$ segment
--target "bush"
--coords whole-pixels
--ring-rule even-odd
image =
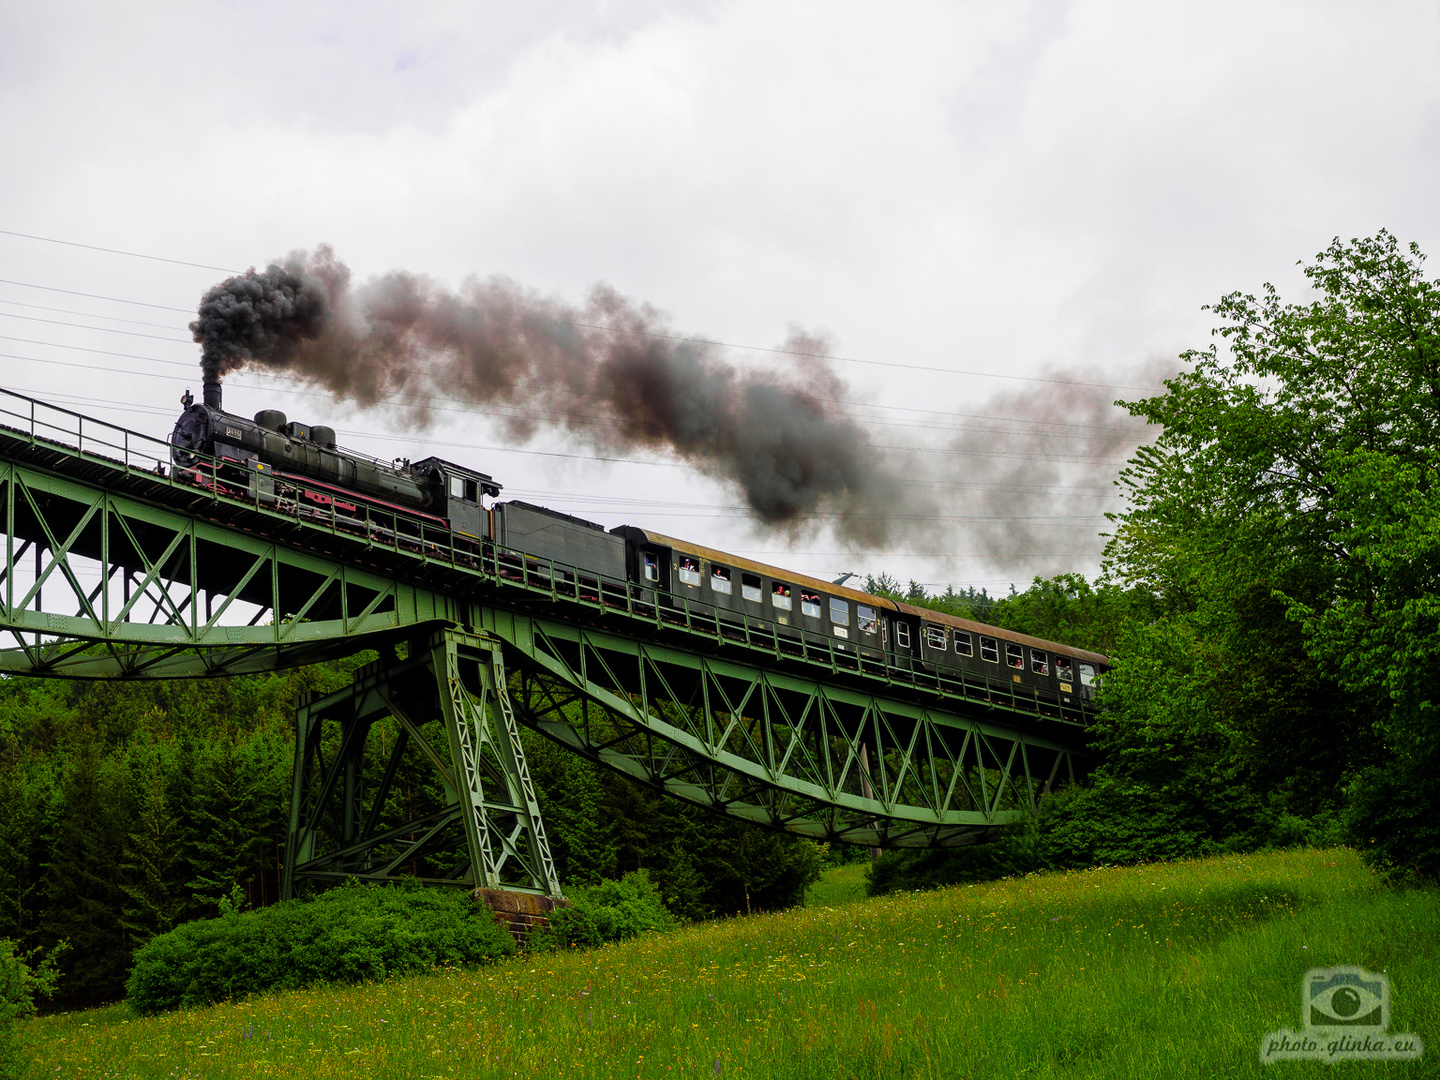
[[[196,921],[154,938],[139,950],[126,989],[129,1003],[146,1012],[212,1003],[271,989],[290,989],[326,982],[361,982],[440,965],[481,963],[515,951],[512,938],[494,919],[491,910],[465,893],[412,886],[386,887],[350,883],[307,901],[291,901],[243,914],[231,909],[216,919]]]
[[[0,1028],[13,1020],[33,1016],[36,1011],[36,998],[52,998],[59,978],[57,962],[68,946],[63,942],[55,946],[32,967],[28,960],[39,955],[38,949],[23,955],[15,952],[15,943],[8,939],[0,939]]]
[[[871,864],[866,873],[866,890],[868,896],[879,896],[894,892],[919,890],[954,884],[979,882],[1026,874],[1041,866],[1037,830],[1032,823],[1011,830],[992,842],[964,847],[889,851]]]
[[[1440,883],[1440,748],[1440,730],[1414,734],[1407,733],[1395,748],[1393,761],[1365,771],[1351,784],[1344,823],[1350,840],[1367,864],[1393,883]]]
[[[1011,829],[994,842],[970,847],[887,852],[867,872],[867,895],[994,880],[1045,870],[1063,871],[1101,865],[1127,865],[1178,860],[1228,852],[1255,851],[1278,848],[1340,846],[1346,839],[1339,817],[1327,810],[1308,818],[1261,809],[1251,815],[1247,829],[1217,840],[1203,816],[1167,801],[1143,785],[1103,775],[1088,785],[1073,785],[1046,799],[1036,820]],[[1378,844],[1369,857],[1373,865],[1381,864]],[[1414,812],[1412,807],[1396,802],[1397,813]],[[1365,821],[1378,819],[1379,810]]]
[[[24,1055],[14,1033],[15,1021],[33,1016],[36,1011],[36,997],[53,997],[59,975],[56,962],[67,946],[63,943],[57,945],[33,967],[27,961],[39,954],[39,949],[26,954],[16,953],[14,941],[0,938],[0,1076],[20,1076],[24,1067]]]
[[[531,948],[592,946],[634,938],[647,931],[659,931],[671,928],[678,921],[664,906],[659,890],[643,870],[626,874],[620,881],[609,881],[593,886],[574,889],[569,898],[571,906],[558,909],[551,914],[549,932],[532,936]]]

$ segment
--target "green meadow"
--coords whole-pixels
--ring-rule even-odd
[[[359,987],[325,988],[260,997],[203,1010],[142,1017],[122,1006],[37,1019],[21,1026],[22,1054],[38,1077],[196,1078],[741,1077],[1115,1078],[1328,1075],[1318,1063],[1259,1064],[1261,1038],[1274,1029],[1299,1027],[1300,980],[1308,968],[1354,963],[1389,973],[1393,1032],[1417,1032],[1430,1046],[1422,1061],[1340,1065],[1364,1077],[1440,1076],[1440,892],[1382,888],[1350,850],[1298,851],[1028,877],[919,894],[831,901],[857,892],[857,870],[841,866],[836,884],[816,890],[805,909],[704,924],[597,950],[525,956],[474,970],[449,970]]]

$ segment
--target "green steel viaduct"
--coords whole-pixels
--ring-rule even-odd
[[[1054,715],[1031,693],[997,679],[901,670],[824,643],[781,639],[765,621],[724,618],[702,603],[645,604],[632,589],[586,591],[554,563],[457,550],[450,535],[417,518],[367,511],[362,529],[313,503],[250,499],[204,490],[173,477],[168,443],[35,400],[0,390],[0,511],[5,555],[0,603],[0,674],[83,679],[161,679],[263,672],[371,651],[377,655],[344,690],[299,702],[284,894],[347,877],[386,881],[417,865],[450,867],[429,880],[560,897],[561,893],[519,735],[523,726],[674,797],[806,837],[883,847],[949,846],[980,842],[1033,813],[1045,791],[1084,772],[1083,714]],[[417,764],[439,777],[443,807],[399,823],[384,809],[399,769]],[[366,741],[384,717],[398,733],[380,753]]]

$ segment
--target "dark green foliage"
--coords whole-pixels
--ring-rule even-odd
[[[984,621],[996,626],[1109,655],[1116,650],[1126,627],[1149,622],[1159,612],[1154,596],[1143,589],[1121,587],[1106,581],[1092,584],[1079,574],[1061,574],[1049,579],[1036,578],[1028,590],[996,601],[989,608]]]
[[[17,1019],[34,1016],[37,1006],[37,999],[53,997],[60,976],[56,961],[65,948],[61,947],[42,957],[33,952],[28,955],[18,954],[14,941],[0,938],[0,1030]]]
[[[977,590],[972,586],[963,591],[956,590],[953,585],[947,585],[945,593],[932,594],[912,579],[904,588],[889,574],[867,575],[865,590],[870,593],[933,609],[958,617],[990,622],[991,607],[997,602],[983,589]]]
[[[1237,811],[1238,828],[1219,828],[1201,800],[1184,798],[1174,789],[1162,791],[1155,786],[1121,780],[1104,772],[1092,784],[1070,787],[1047,799],[1036,822],[1013,830],[995,842],[967,848],[887,852],[873,864],[867,876],[868,895],[994,880],[1036,872],[1178,860],[1228,852],[1307,846],[1334,847],[1345,839],[1341,824],[1331,813],[1308,819],[1253,807],[1254,797],[1242,787],[1238,797],[1253,806],[1249,815]]]
[[[515,951],[511,935],[496,923],[489,908],[463,892],[419,887],[383,887],[352,884],[327,891],[310,901],[292,901],[249,912],[228,911],[219,918],[192,922],[152,939],[136,953],[134,969],[126,985],[127,1000],[142,1012],[196,1006],[274,989],[296,988],[326,982],[363,982],[433,967],[486,962]]]
[[[71,754],[59,784],[55,833],[43,886],[45,913],[41,928],[47,941],[66,941],[70,946],[63,968],[67,1000],[86,1004],[117,997],[125,980],[129,945],[119,925],[125,896],[119,885],[121,857],[126,839],[127,797],[119,764],[103,756],[95,742],[84,742]]]
[[[536,735],[526,734],[526,750],[553,851],[565,886],[610,880],[643,869],[654,882],[671,913],[690,919],[776,910],[802,904],[806,887],[819,877],[825,857],[821,848],[813,843],[689,805],[645,787],[609,769],[588,762]]]
[[[69,940],[56,1004],[67,1008],[119,997],[136,948],[192,920],[213,917],[237,887],[244,907],[257,909],[277,902],[293,762],[293,701],[302,690],[328,690],[346,681],[357,659],[344,664],[224,681],[66,683],[0,678],[0,932],[28,950]],[[645,868],[673,911],[687,917],[775,909],[798,903],[821,865],[817,846],[688,807],[583,760],[539,736],[526,739],[563,883],[571,890]],[[437,772],[413,752],[402,761],[379,824],[422,816],[444,804],[445,794]],[[367,773],[378,776],[400,730],[386,720],[372,728],[367,744]],[[452,867],[419,865],[405,869],[445,873]]]
[[[163,743],[136,748],[130,758],[130,788],[135,804],[121,868],[121,887],[126,896],[120,924],[137,946],[173,928],[179,921],[186,891],[181,876],[185,824],[178,811],[179,770],[173,745]]]
[[[591,885],[617,874],[619,850],[613,815],[606,812],[607,792],[599,771],[594,765],[548,739],[526,732],[524,741],[527,763],[540,795],[547,836],[560,878],[568,885]]]
[[[551,913],[549,933],[532,938],[531,946],[542,949],[550,947],[589,947],[630,939],[646,932],[666,930],[676,924],[676,919],[666,907],[656,886],[643,871],[635,871],[618,880],[571,889],[567,898],[571,905]]]
[[[1039,867],[1035,830],[1028,826],[988,843],[958,848],[888,851],[871,864],[866,875],[866,895],[879,896],[895,892],[921,890],[946,885],[987,881],[1029,873]]]
[[[1440,792],[1440,731],[1433,729],[1426,733],[1418,733],[1395,747],[1392,759],[1361,774],[1351,787],[1351,801],[1345,812],[1349,835],[1366,861],[1394,881],[1440,882]]]
[[[120,995],[135,946],[187,919],[216,914],[218,899],[239,883],[249,904],[260,905],[278,899],[280,852],[288,809],[294,698],[302,688],[323,689],[346,680],[346,665],[217,681],[72,683],[0,678],[0,934],[14,939],[24,951],[68,941],[56,1004],[88,1006]]]
[[[289,790],[293,765],[293,737],[288,731],[262,730],[227,740],[199,744],[190,759],[191,776],[189,808],[192,825],[187,855],[194,875],[188,885],[201,905],[215,904],[239,885],[251,905],[261,905],[278,898],[279,852],[276,845],[287,829],[287,810],[282,794]]]
[[[1062,846],[1070,857],[1120,861],[1333,836],[1335,821],[1350,821],[1352,837],[1373,866],[1413,875],[1433,875],[1436,755],[1432,673],[1440,659],[1440,289],[1421,274],[1421,256],[1384,232],[1372,239],[1332,244],[1307,271],[1316,299],[1287,305],[1269,285],[1259,298],[1234,292],[1217,303],[1219,345],[1183,354],[1187,369],[1166,383],[1167,392],[1128,406],[1162,429],[1153,445],[1142,447],[1122,476],[1129,502],[1107,550],[1107,578],[1144,601],[1125,612],[1112,642],[1116,666],[1101,689],[1106,715],[1094,735],[1104,762],[1090,790],[1067,807]],[[1064,640],[1084,638],[1087,622],[1068,611],[1083,595],[1034,590],[995,606],[995,620]]]

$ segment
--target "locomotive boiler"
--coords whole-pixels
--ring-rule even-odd
[[[224,411],[220,383],[206,380],[202,402],[196,402],[188,391],[181,401],[184,408],[171,434],[172,456],[177,468],[194,470],[201,462],[212,461],[232,480],[239,481],[262,502],[274,501],[276,483],[291,477],[305,480],[308,488],[321,488],[320,498],[366,501],[426,516],[472,538],[490,538],[491,532],[483,498],[497,496],[502,487],[489,476],[435,457],[393,465],[339,448],[334,427],[290,422],[282,410],[259,410],[252,420]],[[303,494],[315,500],[317,493],[308,489]]]

